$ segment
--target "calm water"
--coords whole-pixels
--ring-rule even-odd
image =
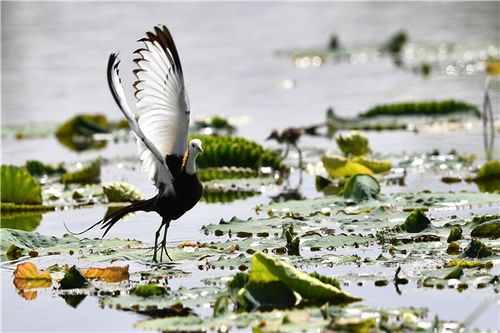
[[[240,135],[263,142],[270,130],[321,122],[327,107],[333,106],[340,116],[353,116],[376,104],[411,100],[457,98],[478,105],[482,103],[484,74],[453,76],[438,73],[425,79],[410,72],[396,69],[390,60],[384,58],[357,65],[327,63],[319,69],[296,69],[286,57],[276,57],[278,51],[294,49],[318,49],[324,47],[332,34],[337,34],[343,45],[380,45],[399,29],[406,29],[412,43],[436,45],[442,43],[478,44],[500,43],[500,2],[475,3],[286,3],[164,3],[2,2],[2,126],[44,122],[61,122],[80,112],[99,112],[118,120],[120,115],[109,93],[105,77],[108,53],[121,51],[123,80],[130,93],[132,52],[141,44],[134,42],[156,24],[167,24],[175,39],[184,68],[193,116],[221,114],[237,120]],[[88,297],[76,311],[67,306],[62,299],[53,297],[50,291],[43,292],[35,302],[27,302],[18,296],[11,283],[11,273],[2,271],[3,284],[2,309],[3,329],[19,331],[57,330],[94,331],[105,330],[128,331],[141,316],[120,311],[99,309],[95,298]],[[417,134],[406,132],[369,133],[372,149],[377,153],[424,152],[437,148],[442,151],[456,150],[482,155],[482,139],[480,127],[476,123],[471,130],[445,133],[435,132]],[[6,139],[2,141],[2,163],[22,164],[28,159],[37,159],[47,163],[88,160],[99,154],[110,157],[134,155],[136,150],[134,143],[112,144],[102,151],[78,153],[70,152],[51,138],[17,141]],[[199,229],[202,225],[233,216],[248,217],[257,204],[269,202],[268,193],[263,196],[229,205],[217,205],[217,216],[213,216],[214,206],[202,203],[186,214],[181,223],[172,223],[170,242],[205,240]],[[462,319],[480,303],[482,295],[470,290],[461,296],[454,290],[438,293],[412,288],[409,292],[415,305],[428,306],[448,319]],[[59,236],[65,233],[61,221],[68,221],[77,230],[102,217],[105,207],[45,214],[38,232]],[[117,225],[112,236],[137,238],[149,242],[159,219],[149,214],[140,214]],[[131,182],[149,195],[154,191],[143,173],[103,168],[103,181],[121,180]],[[374,304],[409,304],[406,297],[378,295],[385,289],[377,289]],[[495,328],[495,309],[490,308],[476,324],[485,328]],[[335,143],[323,139],[303,138],[303,144],[310,147],[333,148]],[[318,196],[312,178],[307,178],[302,189],[304,196]],[[436,298],[469,303],[459,309],[451,308]],[[280,89],[280,82],[294,79],[295,87],[290,90]],[[31,315],[29,321],[12,320],[22,311]],[[495,113],[499,110],[498,90],[492,92]],[[413,189],[423,189],[417,178]],[[75,320],[83,323],[75,328]]]

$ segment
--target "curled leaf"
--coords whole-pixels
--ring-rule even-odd
[[[334,178],[341,177],[350,176],[358,174],[362,174],[373,175],[373,171],[366,167],[360,164],[341,156],[337,155],[329,154],[325,154],[322,158],[323,165],[329,174],[330,177]]]
[[[131,202],[141,200],[145,198],[141,191],[134,186],[130,184],[123,182],[112,182],[103,184],[103,191],[109,202]]]
[[[371,150],[368,145],[368,138],[364,135],[357,131],[351,131],[350,133],[344,136],[340,135],[337,136],[336,139],[337,144],[341,151],[347,156],[351,155],[356,156],[361,156],[369,154]]]
[[[59,283],[60,283],[60,288],[63,289],[84,288],[90,286],[90,283],[84,275],[74,266],[73,266],[68,270],[67,270],[63,278]]]
[[[90,279],[99,279],[105,282],[120,282],[129,279],[128,265],[124,266],[111,266],[104,268],[90,268],[82,272],[84,276]]]
[[[14,284],[17,289],[21,290],[37,288],[49,288],[52,284],[52,278],[49,272],[42,270],[38,270],[35,264],[28,262],[24,262],[26,263],[19,264],[14,272]]]
[[[357,202],[376,198],[380,191],[380,186],[378,182],[375,178],[370,175],[364,174],[357,174],[359,175],[354,175],[349,179],[345,185],[343,194],[345,198],[353,200]]]

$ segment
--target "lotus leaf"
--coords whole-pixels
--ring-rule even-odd
[[[168,295],[167,291],[162,285],[153,283],[152,284],[142,285],[138,287],[133,291],[133,295],[144,297],[159,296]]]
[[[368,144],[368,138],[364,135],[357,131],[351,131],[350,133],[344,136],[340,135],[340,134],[336,136],[336,141],[338,146],[343,153],[347,156],[361,156],[369,154],[371,151]]]
[[[134,186],[130,184],[123,182],[113,182],[109,183],[102,184],[103,191],[109,202],[131,202],[141,200],[145,198],[141,191]]]
[[[393,116],[399,116],[403,115],[414,116],[426,116],[447,115],[459,112],[471,112],[475,117],[480,117],[480,112],[476,106],[459,101],[449,100],[444,100],[446,101],[436,102],[437,101],[427,102],[401,103],[375,106],[365,113],[359,115],[359,117],[366,118],[374,117],[382,115]]]
[[[111,266],[103,268],[89,268],[82,272],[84,276],[90,279],[99,279],[106,282],[120,282],[129,279],[128,265],[124,266]]]
[[[217,167],[230,166],[249,168],[257,170],[263,167],[268,166],[276,170],[281,170],[285,167],[281,163],[279,158],[258,144],[240,137],[235,137],[225,136],[221,137],[211,136],[198,137],[202,141],[204,152],[197,158],[197,164],[200,169],[212,167]]]
[[[60,289],[65,289],[84,288],[90,286],[91,284],[89,280],[74,266],[73,266],[68,270],[66,271],[64,276],[62,280],[59,281],[60,285]]]
[[[406,219],[404,223],[396,227],[395,226],[395,230],[399,230],[404,231],[411,233],[418,233],[426,229],[431,226],[431,222],[423,212],[419,209],[415,209]]]
[[[67,171],[61,166],[60,165],[57,169],[49,165],[44,164],[39,161],[34,160],[30,160],[26,162],[25,166],[29,173],[34,176],[36,177],[40,177],[46,175],[50,176],[51,175],[58,173],[63,173]]]
[[[17,265],[16,269],[14,272],[14,284],[17,289],[21,290],[37,288],[49,288],[52,284],[52,278],[50,274],[46,271],[37,269],[36,265],[30,262],[27,262]]]
[[[475,238],[473,239],[472,239],[469,245],[464,251],[461,256],[461,258],[482,258],[487,257],[493,255],[492,249],[483,244],[479,239]]]
[[[463,231],[461,227],[453,227],[450,232],[449,237],[448,235],[447,242],[449,243],[462,239],[463,239],[462,233]]]
[[[345,304],[362,300],[342,291],[330,284],[326,284],[315,278],[305,273],[298,270],[292,266],[280,260],[260,252],[256,252],[252,258],[252,264],[249,276],[249,282],[263,283],[275,281],[281,281],[291,289],[299,294],[304,298],[313,301],[327,301],[337,304]]]
[[[10,165],[1,165],[1,201],[17,204],[39,205],[42,204],[41,188],[36,180],[26,169]]]
[[[496,220],[498,221],[495,221],[483,223],[475,228],[471,231],[471,236],[473,237],[486,238],[490,238],[495,239],[500,238],[500,220]]]
[[[348,199],[358,202],[359,201],[374,199],[377,197],[380,192],[380,186],[377,180],[373,177],[369,175],[363,174],[358,174],[350,177],[344,187],[343,196]]]
[[[101,166],[101,159],[97,158],[81,169],[73,172],[62,174],[61,180],[63,184],[75,183],[86,184],[91,183],[95,183],[99,182],[100,178]]]
[[[373,171],[366,167],[360,164],[341,156],[329,154],[325,154],[322,158],[323,165],[327,171],[330,177],[335,178],[340,177],[351,176],[357,174],[364,174],[373,175]]]
[[[490,262],[476,262],[458,259],[455,259],[445,264],[445,267],[451,267],[458,266],[464,268],[492,268],[494,263]]]
[[[358,163],[368,168],[377,174],[387,172],[391,170],[392,166],[392,162],[390,161],[379,161],[370,159],[363,157],[355,157],[352,161]]]
[[[108,121],[104,115],[98,114],[80,114],[82,115],[77,115],[59,126],[55,134],[58,137],[72,136],[77,135],[86,136],[90,136],[97,133],[109,133],[110,129],[109,126]]]

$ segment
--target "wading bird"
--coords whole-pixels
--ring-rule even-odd
[[[274,139],[279,143],[284,143],[286,146],[285,151],[281,157],[281,160],[283,160],[287,157],[289,150],[290,146],[292,146],[298,151],[299,157],[299,168],[302,168],[302,154],[301,150],[298,146],[297,143],[300,137],[304,133],[304,129],[292,127],[285,129],[280,135],[277,130],[273,130],[270,135],[266,140]]]
[[[107,78],[112,95],[118,106],[127,119],[133,132],[136,136],[139,156],[143,163],[143,169],[147,170],[149,177],[154,183],[158,191],[154,197],[136,202],[104,218],[83,232],[87,231],[98,225],[105,230],[103,238],[117,221],[129,213],[137,211],[156,212],[162,217],[162,222],[155,234],[153,261],[157,262],[157,253],[160,249],[160,262],[163,258],[163,252],[172,261],[167,251],[166,237],[170,222],[179,218],[199,201],[203,191],[203,187],[196,174],[196,156],[203,151],[201,141],[197,139],[191,140],[188,145],[188,130],[190,111],[187,93],[185,89],[182,68],[175,44],[169,31],[165,26],[161,27],[156,26],[153,32],[147,32],[145,38],[139,40],[145,46],[134,52],[140,56],[134,60],[138,68],[133,71],[137,79],[133,85],[139,111],[137,119],[127,104],[118,69],[120,61],[117,54],[110,54],[107,70]],[[158,243],[163,228],[163,240]]]

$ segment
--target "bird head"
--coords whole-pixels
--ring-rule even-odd
[[[275,128],[271,133],[270,136],[265,140],[269,140],[274,139],[279,141],[280,139],[278,132]]]
[[[201,140],[197,139],[194,139],[190,141],[188,150],[195,155],[196,155],[203,152]]]

